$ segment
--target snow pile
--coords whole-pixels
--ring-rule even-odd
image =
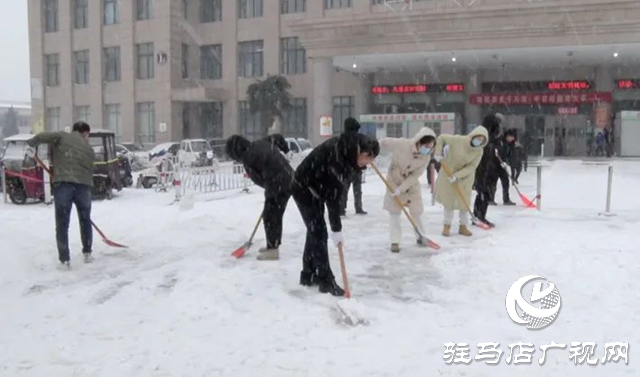
[[[257,262],[254,257],[264,237],[261,229],[254,246],[242,260],[228,255],[246,240],[262,208],[262,194],[255,188],[250,195],[233,192],[195,197],[195,207],[170,205],[174,195],[127,189],[112,201],[94,202],[94,220],[111,239],[131,246],[127,251],[106,248],[95,235],[95,264],[81,265],[78,225],[74,215],[71,227],[73,272],[56,271],[53,208],[42,205],[19,206],[0,204],[0,324],[0,375],[5,376],[369,376],[637,376],[640,371],[632,354],[628,364],[576,365],[569,359],[571,342],[598,342],[594,357],[603,358],[605,342],[629,342],[631,354],[640,339],[640,273],[638,251],[640,162],[615,161],[613,206],[614,218],[597,215],[605,209],[607,167],[586,165],[578,161],[556,161],[543,174],[543,212],[517,207],[490,207],[488,218],[498,225],[493,231],[474,230],[473,238],[439,236],[443,214],[439,207],[427,207],[425,221],[428,235],[441,244],[443,251],[435,256],[416,246],[407,221],[400,255],[389,252],[387,214],[381,210],[384,187],[377,177],[366,177],[364,204],[369,216],[355,217],[351,203],[345,223],[345,255],[353,297],[358,302],[358,313],[370,321],[367,326],[346,327],[335,319],[337,299],[298,284],[305,230],[293,200],[285,216],[285,233],[280,262]],[[505,310],[505,296],[512,283],[526,275],[543,275],[558,286],[563,308],[551,327],[532,332],[511,322]],[[470,364],[447,365],[443,359],[445,342],[469,343],[472,358],[478,354],[477,342],[499,342],[503,354],[498,367],[475,361]],[[533,364],[507,365],[510,343],[534,343]],[[535,169],[521,176],[521,188],[528,197],[535,197]],[[568,345],[564,350],[549,350],[544,367],[538,364],[541,346],[555,342]],[[337,250],[330,251],[335,274],[340,282]],[[425,185],[425,203],[431,203]]]

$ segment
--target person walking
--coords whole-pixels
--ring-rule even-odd
[[[302,162],[295,171],[293,189],[293,196],[307,229],[302,263],[303,267],[300,277],[300,284],[306,286],[318,285],[320,293],[329,293],[335,296],[342,296],[346,293],[336,282],[330,266],[327,246],[329,235],[324,216],[326,206],[328,213],[332,241],[336,247],[344,245],[343,229],[340,215],[341,209],[341,198],[345,183],[349,181],[355,173],[368,165],[379,153],[378,142],[362,134],[344,133],[338,137],[331,138],[315,148]]]
[[[281,151],[284,144],[275,142],[280,139],[284,141],[281,135],[271,135],[266,138],[252,143],[241,135],[233,135],[226,142],[226,153],[233,160],[243,164],[246,173],[255,184],[264,189],[265,200],[262,214],[264,223],[267,245],[259,250],[257,260],[279,260],[279,249],[282,240],[283,218],[291,193],[294,171]]]
[[[31,157],[35,157],[35,149],[38,145],[47,144],[52,152],[53,169],[54,173],[53,184],[53,192],[55,207],[56,239],[59,261],[63,269],[71,269],[68,233],[72,206],[75,205],[79,219],[83,258],[85,263],[93,262],[92,249],[93,238],[92,229],[91,214],[93,179],[95,153],[88,141],[90,126],[84,122],[78,122],[73,125],[71,133],[61,132],[46,132],[38,134],[28,141],[27,154]]]
[[[363,170],[357,169],[351,180],[344,185],[341,202],[341,216],[346,216],[346,212],[348,200],[348,195],[350,186],[353,186],[354,204],[356,215],[367,215],[367,212],[363,210],[362,193],[362,176],[366,167]],[[348,118],[345,121],[345,133],[351,133],[358,134],[361,126],[354,118]]]
[[[431,154],[436,142],[436,135],[434,131],[424,126],[412,139],[400,138],[383,138],[379,140],[381,150],[385,150],[391,153],[391,159],[388,170],[387,179],[390,185],[394,188],[393,192],[386,191],[384,202],[384,209],[390,214],[390,222],[389,227],[391,246],[391,251],[395,253],[400,252],[400,243],[402,235],[401,218],[402,208],[398,205],[397,200],[401,202],[403,206],[408,207],[411,216],[415,221],[420,231],[424,234],[424,228],[422,218],[424,207],[422,197],[422,191],[419,180],[426,170]],[[422,238],[417,234],[418,244],[422,245]]]
[[[435,151],[435,159],[440,161],[442,168],[436,182],[435,200],[444,206],[444,222],[442,235],[449,238],[455,210],[459,210],[459,228],[458,233],[465,236],[472,236],[472,232],[468,229],[469,221],[469,215],[472,188],[476,174],[476,170],[483,157],[483,149],[487,144],[489,139],[487,129],[479,125],[468,135],[439,135]],[[447,170],[451,175],[447,176]]]

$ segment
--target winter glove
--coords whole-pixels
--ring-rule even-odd
[[[453,175],[452,174],[449,178],[448,176],[448,181],[452,184],[456,182],[457,182],[458,179],[457,176]]]
[[[29,146],[28,145],[25,149],[25,153],[28,157],[33,158],[35,157],[36,153],[35,149],[33,147]]]
[[[391,195],[393,196],[391,197],[398,197],[402,193],[399,187],[395,189]]]
[[[437,161],[435,162],[440,162],[444,157],[441,155],[436,155],[432,158],[435,158],[433,159]]]
[[[335,246],[337,247],[340,245],[344,246],[344,240],[342,232],[332,232],[331,234],[331,238]]]
[[[446,157],[448,154],[450,149],[450,145],[445,145],[443,148],[442,152],[442,156]]]
[[[507,164],[504,162],[502,162],[501,165],[502,168],[506,170],[507,168]]]

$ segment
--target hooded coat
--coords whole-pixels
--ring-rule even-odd
[[[411,213],[418,215],[422,214],[424,211],[421,189],[419,179],[424,173],[430,160],[430,155],[424,155],[420,154],[417,144],[424,136],[431,136],[436,140],[436,135],[434,131],[424,126],[412,139],[398,138],[383,138],[379,141],[382,150],[388,151],[392,154],[387,176],[387,180],[394,189],[399,188],[401,193],[398,197],[403,204],[410,209]],[[387,190],[384,201],[384,209],[392,214],[399,214],[402,210],[397,204],[391,193]]]
[[[242,136],[234,135],[227,140],[226,150],[229,157],[235,161],[242,163],[250,179],[257,185],[265,189],[265,198],[273,197],[282,193],[290,193],[293,180],[294,171],[286,159],[280,152],[278,143],[273,143],[274,134],[267,138],[252,143]]]
[[[466,204],[461,200],[456,188],[450,183],[444,169],[441,169],[437,179],[435,193],[435,199],[447,209],[452,210],[468,210],[467,205],[470,205],[472,188],[474,183],[476,170],[483,157],[483,147],[487,146],[488,138],[488,133],[485,127],[478,126],[468,135],[440,135],[437,142],[435,155],[442,155],[444,146],[449,146],[446,156],[441,160],[441,164],[446,166],[452,174],[458,178],[456,183],[462,190],[463,195],[466,199]],[[471,140],[477,136],[484,136],[484,141],[482,145],[474,148],[471,144]]]

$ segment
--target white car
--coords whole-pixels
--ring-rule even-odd
[[[313,149],[312,145],[307,139],[301,138],[285,138],[287,143],[290,151],[288,157],[292,165],[296,165],[300,163],[306,157],[310,154]]]
[[[203,139],[185,139],[180,144],[180,148],[178,152],[179,161],[181,166],[195,166],[199,167],[204,166],[214,166],[215,158],[213,150],[209,143]]]

